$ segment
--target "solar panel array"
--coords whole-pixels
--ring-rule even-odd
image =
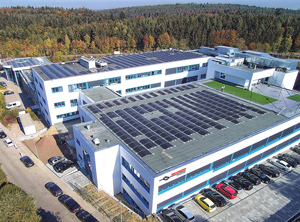
[[[159,147],[164,150],[169,149],[175,146],[175,142],[187,143],[194,140],[194,135],[203,136],[209,136],[213,130],[223,130],[228,128],[219,122],[225,120],[234,125],[242,123],[244,118],[249,120],[253,119],[258,115],[262,115],[266,113],[265,111],[246,105],[207,90],[200,91],[196,89],[189,91],[185,91],[196,87],[191,84],[187,84],[175,88],[165,89],[149,93],[128,97],[86,106],[93,114],[100,114],[100,120],[134,152],[141,157],[152,155],[151,149]],[[156,98],[160,95],[166,95],[160,99]]]
[[[45,75],[50,79],[56,79],[68,77],[80,75],[82,74],[78,72],[71,68],[72,67],[67,66],[63,66],[63,67],[57,64],[52,64],[50,65],[46,65],[37,67],[42,71],[44,75]]]
[[[14,60],[16,59],[7,62],[8,65],[12,65],[14,67],[12,68],[28,67],[36,65],[40,65],[39,64],[34,58],[30,58],[26,59],[22,59]]]
[[[204,57],[203,56],[203,55],[195,53],[180,52],[168,51],[158,51],[154,52],[148,52],[136,54],[124,55],[116,56],[104,57],[100,60],[104,60],[109,63],[115,64],[115,69],[130,68],[134,67],[150,65],[162,63],[178,61]]]

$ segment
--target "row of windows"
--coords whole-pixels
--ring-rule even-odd
[[[149,194],[150,191],[150,184],[133,168],[133,166],[131,166],[122,156],[122,164],[134,177],[145,189]]]
[[[146,77],[150,76],[159,75],[162,73],[162,70],[155,70],[157,71],[153,71],[141,73],[128,75],[125,76],[126,80],[134,79],[139,78]]]
[[[79,114],[78,110],[77,112],[76,110],[75,112],[73,112],[62,114],[56,116],[57,119],[65,118],[66,117],[73,116]]]
[[[257,155],[231,168],[230,169],[215,176],[206,181],[203,182],[189,189],[162,202],[157,205],[157,210],[158,210],[180,199],[185,196],[186,196],[203,188],[208,185],[213,185],[226,178],[237,173],[238,172],[253,165],[257,162],[269,156],[283,148],[291,144],[300,139],[300,135],[297,135],[290,139],[279,144],[278,145],[267,150],[263,153]],[[198,171],[200,172],[205,172],[207,168],[208,169],[210,168],[208,164],[207,166],[200,168],[203,169]]]
[[[231,163],[243,158],[267,146],[292,133],[300,128],[300,123],[287,129],[281,132],[275,134],[269,137],[255,143],[234,153],[228,155],[214,162],[192,172],[187,174],[185,178],[185,175],[178,178],[160,186],[159,185],[158,194],[161,194],[182,184],[209,171],[213,169],[215,171],[216,171],[230,164]],[[287,141],[279,145],[285,146],[289,141]],[[297,139],[300,136],[296,136]]]
[[[198,80],[198,76],[196,75],[197,76],[193,76],[181,79],[167,81],[166,80],[165,85],[164,87],[168,87],[176,85],[184,84],[190,82],[196,81]],[[203,74],[202,73],[201,78],[206,78],[206,74]],[[204,77],[202,76],[204,75]]]
[[[123,189],[123,194],[124,196],[128,201],[134,209],[136,213],[137,213],[143,218],[145,218],[145,214],[143,212],[135,202],[124,188]]]
[[[155,83],[157,84],[152,84],[141,86],[130,88],[126,89],[126,93],[131,93],[145,90],[159,87],[161,86],[161,83]]]
[[[141,195],[140,193],[130,181],[124,174],[122,174],[122,178],[123,180],[131,189],[138,197],[143,203],[148,209],[149,207],[149,203],[146,198]]]
[[[54,107],[57,108],[65,107],[65,101],[60,101],[62,102],[58,102],[54,103]],[[77,106],[78,104],[77,99],[73,99],[69,101],[71,102],[70,103],[71,107]]]
[[[261,149],[277,141],[282,138],[283,138],[292,133],[300,128],[300,123],[299,123],[273,135],[267,138],[261,140],[249,146],[229,155],[221,159],[214,162],[213,165],[213,170],[217,170],[224,167],[225,166],[244,157]]]
[[[68,85],[68,88],[69,92],[76,92],[88,89],[94,88],[101,87],[109,85],[117,84],[121,83],[121,77],[114,77],[112,78],[111,78],[99,80],[88,82],[79,83],[75,84]]]
[[[166,75],[169,75],[179,73],[186,71],[192,71],[199,70],[200,65],[198,64],[193,64],[195,65],[190,65],[186,66],[178,67],[166,69]]]

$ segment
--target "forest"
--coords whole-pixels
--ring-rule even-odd
[[[97,54],[107,54],[117,50],[126,53],[139,52],[171,48],[184,49],[194,49],[204,46],[212,47],[222,45],[237,47],[241,50],[246,49],[275,53],[300,52],[300,10],[272,9],[248,6],[221,4],[176,4],[174,5],[142,6],[99,11],[95,11],[84,8],[70,9],[47,7],[20,7],[0,8],[0,50],[1,58],[18,57],[49,56],[52,62],[63,61],[62,55]],[[163,14],[164,9],[169,13]]]

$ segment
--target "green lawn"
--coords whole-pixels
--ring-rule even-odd
[[[206,85],[219,90],[221,91],[221,87],[224,86],[225,86],[224,92],[231,94],[236,96],[250,101],[251,93],[250,91],[243,89],[239,88],[229,85],[215,81],[210,81],[212,82],[203,83]],[[256,103],[264,105],[269,103],[277,101],[278,100],[270,97],[269,97],[256,93],[252,92],[252,96],[251,101]]]
[[[297,100],[296,101],[300,102],[300,95],[296,94],[294,95],[286,98],[293,100]]]

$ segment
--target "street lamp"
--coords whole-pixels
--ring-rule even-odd
[[[36,146],[34,139],[34,137],[32,135],[34,145],[37,158],[39,159],[39,158]]]

